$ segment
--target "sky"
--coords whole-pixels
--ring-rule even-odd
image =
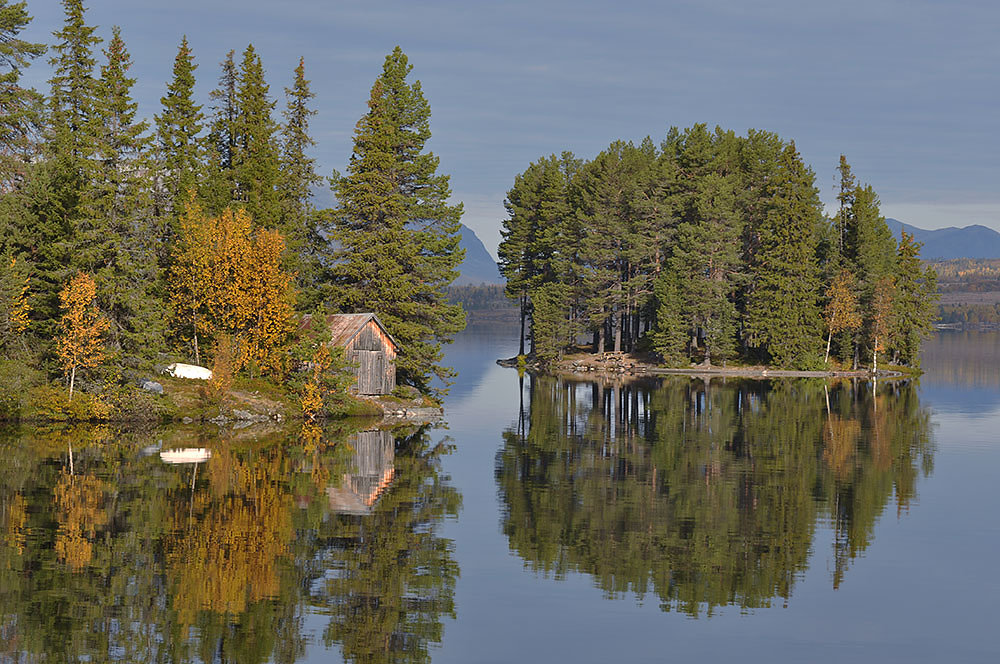
[[[440,172],[450,175],[454,200],[465,203],[465,221],[494,255],[505,213],[503,200],[516,175],[539,157],[568,150],[589,160],[615,140],[662,139],[668,128],[701,122],[742,133],[751,128],[772,131],[794,142],[814,171],[822,200],[831,207],[839,154],[846,154],[856,176],[879,192],[883,214],[925,229],[982,224],[1000,231],[1000,3],[990,0],[839,0],[831,3],[806,0],[681,0],[646,2],[530,1],[176,0],[89,0],[86,19],[106,41],[117,24],[134,59],[135,96],[146,119],[158,113],[181,37],[187,35],[196,60],[199,100],[206,104],[219,76],[219,64],[231,48],[239,55],[251,42],[261,56],[279,113],[300,55],[315,94],[312,130],[320,174],[344,169],[350,156],[353,131],[386,54],[399,44],[407,55],[432,109],[430,149],[440,157]],[[27,0],[33,20],[24,36],[48,44],[63,22],[62,4],[53,0]],[[45,91],[52,70],[40,59],[28,71],[24,80]]]

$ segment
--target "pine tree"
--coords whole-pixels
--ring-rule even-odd
[[[232,165],[236,189],[235,200],[242,204],[257,224],[267,228],[277,228],[281,216],[280,203],[277,189],[280,177],[278,148],[276,138],[277,126],[272,118],[274,103],[268,96],[269,88],[265,80],[261,61],[251,43],[244,52],[236,93],[237,109],[234,126],[235,134],[235,148],[232,155]]]
[[[0,75],[0,194],[10,193],[22,181],[37,151],[35,136],[41,121],[41,96],[33,90],[22,87],[20,81],[22,70],[45,51],[44,45],[23,40],[19,36],[31,19],[27,12],[26,1],[8,4],[8,0],[0,0],[0,66],[4,67]]]
[[[815,231],[822,219],[821,208],[812,173],[802,162],[792,142],[782,151],[777,170],[767,184],[768,203],[765,216],[758,228],[759,246],[749,266],[752,276],[744,328],[749,345],[762,348],[776,365],[805,369],[817,363],[820,341],[820,319],[818,305],[820,286],[817,260]]]
[[[386,59],[382,73],[373,86],[368,111],[356,126],[354,148],[347,174],[334,181],[339,206],[335,212],[335,239],[340,246],[333,272],[339,305],[346,311],[375,311],[402,347],[397,362],[398,381],[431,392],[431,375],[446,381],[454,372],[440,365],[442,343],[465,325],[461,307],[447,303],[445,288],[455,279],[463,251],[458,248],[461,207],[448,205],[448,176],[436,174],[439,158],[422,150],[430,135],[430,110],[418,81],[411,85],[405,81],[412,68],[398,46]]]
[[[322,270],[329,250],[323,215],[316,210],[312,202],[312,190],[322,180],[315,172],[315,160],[308,155],[308,150],[316,144],[309,133],[309,118],[317,112],[308,106],[314,96],[305,77],[304,59],[300,58],[291,88],[286,88],[287,105],[282,133],[281,176],[279,187],[282,209],[280,226],[286,238],[292,259],[291,267],[297,274],[297,281],[306,309],[320,300],[320,283]]]
[[[589,295],[585,300],[585,306],[593,329],[597,330],[599,351],[604,350],[601,340],[608,331],[613,339],[612,349],[617,352],[623,350],[623,331],[630,317],[631,298],[625,284],[632,272],[632,257],[641,263],[646,256],[637,249],[652,249],[648,238],[637,232],[633,220],[633,207],[640,186],[641,170],[650,166],[633,144],[617,141],[581,169],[576,188],[581,239],[579,260],[583,274],[583,287]]]
[[[155,118],[156,123],[160,168],[166,200],[163,206],[163,213],[173,220],[169,227],[176,228],[176,221],[182,213],[190,191],[197,189],[201,169],[203,146],[201,137],[203,116],[202,107],[194,102],[195,70],[197,66],[185,35],[180,44],[173,68],[173,77],[168,86],[166,95],[161,98],[162,113]]]
[[[676,195],[679,222],[667,266],[677,287],[679,317],[672,323],[683,325],[690,337],[690,351],[694,355],[700,341],[704,341],[704,362],[710,364],[713,357],[725,360],[735,351],[735,336],[738,322],[734,294],[743,278],[740,240],[743,235],[743,219],[737,211],[737,180],[734,165],[737,155],[738,142],[732,133],[717,129],[714,135],[701,123],[676,136],[669,135],[663,146],[664,152],[672,155],[682,174]],[[681,330],[663,328],[663,322],[658,321],[657,333],[668,338],[675,338]]]

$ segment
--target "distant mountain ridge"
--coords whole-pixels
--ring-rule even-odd
[[[505,282],[500,274],[498,266],[486,249],[484,244],[472,230],[463,224],[460,229],[461,239],[459,246],[465,250],[465,256],[458,268],[460,275],[453,284],[457,286],[485,284],[501,284]]]
[[[983,259],[988,258],[1000,258],[1000,233],[982,225],[972,225],[961,228],[951,227],[934,230],[925,230],[891,218],[886,218],[887,225],[898,240],[904,230],[913,236],[915,240],[923,244],[920,254],[921,258],[927,260],[945,260],[961,258]]]

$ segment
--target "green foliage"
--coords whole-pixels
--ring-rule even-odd
[[[793,143],[783,150],[774,173],[766,186],[767,206],[762,222],[756,229],[757,245],[749,266],[752,276],[748,289],[744,331],[750,346],[762,348],[776,366],[795,368],[813,368],[819,364],[818,357],[821,344],[818,301],[820,286],[816,257],[817,239],[815,232],[823,217],[812,173],[803,163]]]
[[[6,359],[0,356],[0,422],[17,420],[31,405],[30,393],[45,382],[45,374],[21,358],[14,360]]]
[[[432,376],[445,381],[455,374],[441,364],[441,344],[465,326],[462,307],[448,303],[445,290],[458,275],[456,269],[464,254],[458,247],[461,207],[447,204],[450,193],[447,176],[436,174],[439,158],[422,150],[430,135],[430,110],[418,80],[411,85],[405,81],[412,67],[398,46],[386,59],[382,74],[373,85],[367,114],[358,122],[348,173],[333,182],[338,202],[332,236],[340,246],[332,271],[335,304],[345,312],[374,311],[402,347],[397,360],[397,381],[430,392]]]
[[[281,202],[281,217],[280,226],[290,250],[292,269],[296,274],[301,308],[313,307],[321,298],[324,265],[328,260],[329,249],[326,238],[328,216],[317,211],[312,202],[313,190],[322,180],[315,172],[315,161],[307,152],[316,144],[309,133],[309,118],[317,112],[309,107],[314,96],[305,75],[304,59],[300,58],[291,88],[286,88],[287,107],[284,113],[285,123],[282,128],[280,161],[281,175],[278,186]]]
[[[243,205],[257,223],[266,228],[279,228],[281,214],[278,189],[280,178],[280,164],[277,140],[277,126],[271,116],[275,104],[269,97],[269,87],[265,80],[262,63],[251,43],[244,52],[236,90],[236,114],[233,124],[235,145],[232,156],[232,166],[236,190],[235,201]]]
[[[26,2],[11,3],[7,0],[0,0],[0,143],[4,148],[0,153],[0,193],[6,194],[21,184],[31,162],[38,152],[36,137],[42,118],[41,97],[35,90],[21,87],[20,78],[23,71],[31,62],[45,51],[45,45],[26,41],[19,36],[30,22]]]
[[[873,336],[875,283],[889,277],[911,284],[896,307],[917,314],[896,316],[892,339],[901,341],[890,351],[899,361],[914,362],[927,325],[932,295],[914,249],[903,263],[871,187],[857,183],[845,159],[841,160],[840,210],[833,221],[823,217],[813,174],[794,147],[773,133],[751,130],[744,136],[698,123],[685,131],[671,127],[658,150],[649,138],[638,145],[617,141],[585,164],[566,153],[538,160],[516,177],[505,202],[508,214],[498,252],[507,296],[519,303],[522,325],[520,354],[524,354],[524,326],[534,343],[531,352],[549,362],[586,332],[594,333],[594,351],[652,348],[670,365],[683,366],[694,360],[709,364],[740,355],[744,360],[797,369],[820,368],[825,330],[819,308],[832,282],[843,269],[856,276],[853,290],[843,296],[858,302],[865,324],[835,333],[836,350],[845,361],[868,349]],[[544,293],[546,311],[540,314],[539,295]]]
[[[161,203],[161,207],[170,220],[161,233],[168,241],[176,227],[176,219],[182,212],[190,192],[196,189],[202,168],[203,144],[201,137],[203,116],[202,106],[194,102],[195,72],[197,66],[185,36],[180,43],[173,67],[173,77],[168,85],[166,95],[161,98],[162,112],[155,119],[157,131],[158,165],[164,176],[165,199]],[[165,262],[167,252],[165,247],[161,252],[161,261]]]

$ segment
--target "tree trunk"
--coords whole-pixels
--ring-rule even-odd
[[[522,294],[520,301],[520,328],[519,351],[519,356],[523,356],[524,352],[525,342],[524,344],[525,334],[526,304],[526,295]]]
[[[614,352],[621,352],[622,346],[622,327],[621,323],[622,315],[620,309],[615,308],[617,313],[613,313],[612,318],[612,322],[614,330]]]
[[[832,328],[828,336],[828,341],[826,347],[826,352],[824,362],[828,365],[828,361],[830,350],[832,338]]]
[[[71,402],[73,397],[75,381],[76,366],[74,365],[71,370],[71,375],[69,389],[69,401]]]

